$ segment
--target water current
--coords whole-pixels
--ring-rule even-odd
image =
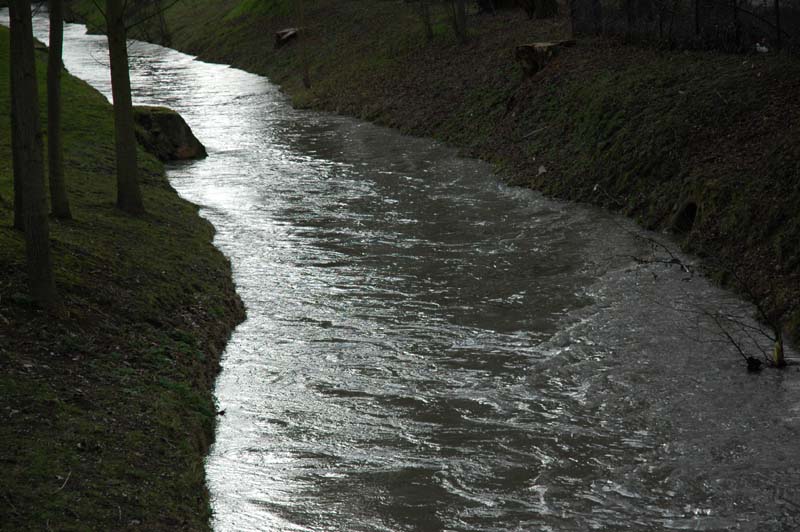
[[[347,118],[295,109],[267,79],[222,65],[209,64],[169,49],[137,42],[130,45],[134,102],[169,106],[181,112],[210,151],[208,159],[169,166],[170,181],[217,229],[215,244],[230,258],[248,316],[228,345],[215,393],[224,411],[206,467],[217,531],[476,531],[699,530],[788,531],[800,529],[800,388],[797,371],[746,374],[740,357],[701,316],[705,312],[752,313],[734,297],[680,271],[631,259],[652,254],[642,232],[629,221],[590,207],[553,201],[531,191],[503,186],[485,163],[459,157],[454,149]],[[64,61],[69,71],[110,95],[105,39],[67,24]],[[36,20],[37,36],[46,42],[46,19]]]

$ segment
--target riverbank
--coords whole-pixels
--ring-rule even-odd
[[[138,152],[147,215],[133,218],[114,208],[114,160],[112,111],[105,98],[87,84],[68,75],[63,80],[66,177],[74,221],[51,221],[51,244],[61,306],[49,314],[34,308],[26,294],[23,236],[12,228],[10,135],[8,119],[0,122],[0,196],[7,201],[0,204],[0,393],[0,505],[0,530],[120,530],[132,528],[151,530],[207,530],[210,515],[203,463],[217,417],[212,392],[222,350],[234,326],[243,319],[243,308],[235,292],[228,260],[212,245],[213,227],[198,216],[198,207],[181,199],[166,180],[161,163],[143,151]],[[0,87],[8,82],[8,31],[0,27]],[[42,119],[46,117],[44,52],[38,52]],[[9,117],[8,90],[0,90],[0,116]]]
[[[800,330],[800,167],[800,105],[795,96],[800,88],[800,61],[777,54],[741,55],[661,50],[628,46],[609,40],[579,39],[577,47],[566,49],[542,71],[527,78],[514,60],[515,45],[566,37],[566,21],[528,20],[521,11],[500,11],[496,16],[470,14],[468,43],[457,43],[444,10],[433,10],[433,38],[428,41],[413,5],[399,0],[368,4],[349,0],[309,0],[302,14],[285,1],[202,1],[177,3],[166,12],[164,26],[147,28],[141,36],[162,42],[210,61],[226,63],[267,76],[290,95],[295,105],[356,116],[421,136],[430,136],[462,148],[464,153],[494,162],[499,175],[509,183],[535,188],[560,198],[597,204],[632,216],[649,229],[671,231],[683,248],[702,257],[714,279],[758,300],[795,338]],[[301,38],[275,49],[275,30],[302,25]],[[302,77],[307,70],[312,87],[305,88]]]

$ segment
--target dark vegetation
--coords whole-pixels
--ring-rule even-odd
[[[499,174],[510,183],[536,188],[554,196],[602,205],[636,218],[647,228],[671,231],[684,248],[705,258],[711,276],[755,302],[781,331],[796,338],[800,330],[800,105],[800,61],[786,53],[729,54],[709,51],[672,50],[656,44],[630,46],[621,38],[579,35],[578,45],[564,50],[542,71],[527,77],[513,60],[516,45],[568,38],[572,31],[570,17],[529,18],[522,9],[496,9],[496,14],[467,12],[467,42],[461,43],[453,27],[452,2],[309,0],[302,2],[302,25],[297,4],[284,0],[186,0],[170,8],[164,17],[171,44],[208,60],[223,62],[269,76],[291,96],[295,104],[356,116],[418,135],[436,137],[496,164]],[[275,31],[299,26],[299,38],[275,48]],[[87,1],[72,4],[85,13],[92,13]],[[569,4],[561,4],[560,13],[568,13]]]
[[[231,282],[229,263],[212,245],[213,228],[199,218],[196,206],[180,199],[167,182],[160,162],[139,149],[141,187],[148,213],[134,218],[115,207],[115,166],[112,109],[105,99],[88,85],[68,75],[63,75],[64,168],[73,220],[50,219],[50,246],[58,303],[44,311],[28,293],[23,233],[13,228],[12,187],[9,112],[9,31],[0,27],[0,117],[0,181],[0,325],[0,530],[118,530],[132,528],[151,530],[207,529],[209,510],[204,483],[203,456],[213,436],[215,412],[211,391],[221,349],[243,312]],[[36,51],[42,124],[47,119],[46,52]]]
[[[643,41],[656,42],[668,47],[683,47],[724,50],[729,52],[784,50],[797,54],[800,50],[800,1],[791,0],[570,0],[568,8],[573,17],[575,30],[589,34],[619,35],[632,42]]]

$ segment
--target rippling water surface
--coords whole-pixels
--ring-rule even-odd
[[[228,345],[216,391],[220,408],[226,409],[206,466],[218,530],[450,531],[722,530],[789,531],[800,529],[800,390],[797,372],[746,374],[735,352],[698,316],[698,309],[750,311],[729,295],[681,273],[632,261],[651,252],[629,222],[592,208],[551,201],[534,192],[502,186],[483,163],[458,157],[452,149],[345,118],[293,110],[276,87],[261,77],[138,42],[131,47],[135,102],[170,106],[181,112],[210,151],[207,160],[171,166],[170,179],[181,195],[197,203],[217,229],[216,244],[231,258],[238,287],[249,314]],[[84,35],[83,26],[67,25],[64,63],[71,72],[109,94],[104,38]],[[42,39],[46,20],[36,23]]]

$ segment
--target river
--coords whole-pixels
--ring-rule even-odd
[[[131,66],[135,103],[171,106],[182,114],[209,151],[208,159],[169,166],[169,181],[216,226],[215,244],[231,259],[237,287],[249,313],[225,352],[215,393],[221,410],[216,441],[206,462],[216,531],[552,531],[623,530],[788,531],[800,529],[800,386],[797,371],[746,373],[741,358],[702,317],[703,312],[753,313],[746,305],[698,277],[631,259],[650,256],[649,237],[629,221],[588,206],[552,201],[533,191],[503,186],[485,163],[460,157],[452,148],[343,117],[292,109],[286,97],[265,78],[144,43],[131,44]],[[70,72],[110,95],[105,40],[71,24],[66,26],[64,63]],[[37,36],[46,42],[46,19],[36,18]]]

